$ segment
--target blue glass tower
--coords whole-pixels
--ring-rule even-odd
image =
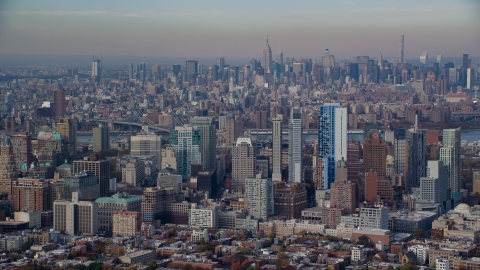
[[[336,109],[341,108],[339,103],[325,103],[320,108],[320,113],[318,121],[318,157],[322,159],[322,183],[323,189],[329,189],[331,184],[335,179],[335,144],[336,140],[335,131]]]

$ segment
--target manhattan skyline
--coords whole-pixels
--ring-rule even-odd
[[[398,41],[401,34],[405,35],[405,59],[416,59],[426,50],[432,56],[439,54],[449,57],[456,57],[468,52],[472,57],[480,56],[480,35],[477,27],[479,19],[474,16],[480,12],[480,1],[435,1],[386,3],[377,1],[363,1],[359,2],[343,1],[333,2],[301,1],[300,3],[271,1],[234,3],[210,0],[207,4],[193,1],[171,2],[141,1],[134,2],[92,1],[73,2],[49,1],[44,2],[26,1],[5,2],[0,5],[0,55],[93,55],[155,57],[205,57],[260,58],[267,34],[274,58],[281,50],[285,56],[319,58],[327,47],[339,59],[350,59],[358,55],[377,56],[381,51],[385,58],[398,58]]]

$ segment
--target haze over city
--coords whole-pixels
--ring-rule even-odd
[[[480,1],[401,1],[389,2],[367,1],[207,1],[35,1],[9,1],[0,3],[0,55],[65,55],[145,56],[160,57],[223,57],[244,58],[259,57],[268,32],[273,54],[283,50],[285,55],[297,57],[319,57],[327,47],[340,59],[351,59],[358,55],[377,56],[381,50],[385,58],[398,56],[398,35],[405,34],[405,59],[418,58],[423,51],[428,51],[433,55],[438,53],[448,57],[459,56],[466,51],[473,57],[480,56],[480,35],[478,27],[480,10]]]

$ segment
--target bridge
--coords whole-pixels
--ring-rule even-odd
[[[248,129],[250,130],[246,130],[252,135],[272,135],[272,129]],[[302,133],[305,135],[316,135],[318,134],[318,130],[316,129],[303,129]],[[351,130],[347,130],[347,134],[363,134],[364,131],[361,129],[355,129]],[[288,129],[283,129],[282,131],[282,135],[288,135],[289,133]]]
[[[162,133],[170,133],[171,129],[161,125],[142,122],[135,121],[121,120],[98,119],[96,119],[93,121],[100,122],[110,124],[111,122],[114,126],[110,128],[112,128],[116,131],[119,127],[120,128],[125,131],[129,129],[129,128],[131,124],[132,128],[141,129],[142,125],[147,125],[149,129],[155,132]]]

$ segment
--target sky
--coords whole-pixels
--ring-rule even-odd
[[[405,58],[418,58],[423,51],[427,51],[432,58],[437,54],[452,57],[468,53],[472,56],[480,56],[480,0],[423,0],[383,1],[379,0],[293,1],[248,0],[234,1],[206,0],[176,1],[138,0],[124,1],[120,0],[42,1],[13,0],[0,2],[0,55],[100,55],[172,57],[237,57],[260,58],[268,35],[273,54],[283,51],[285,57],[299,57],[319,58],[327,47],[337,59],[349,59],[359,55],[378,56],[381,50],[384,58],[398,57],[399,35],[405,34]]]

